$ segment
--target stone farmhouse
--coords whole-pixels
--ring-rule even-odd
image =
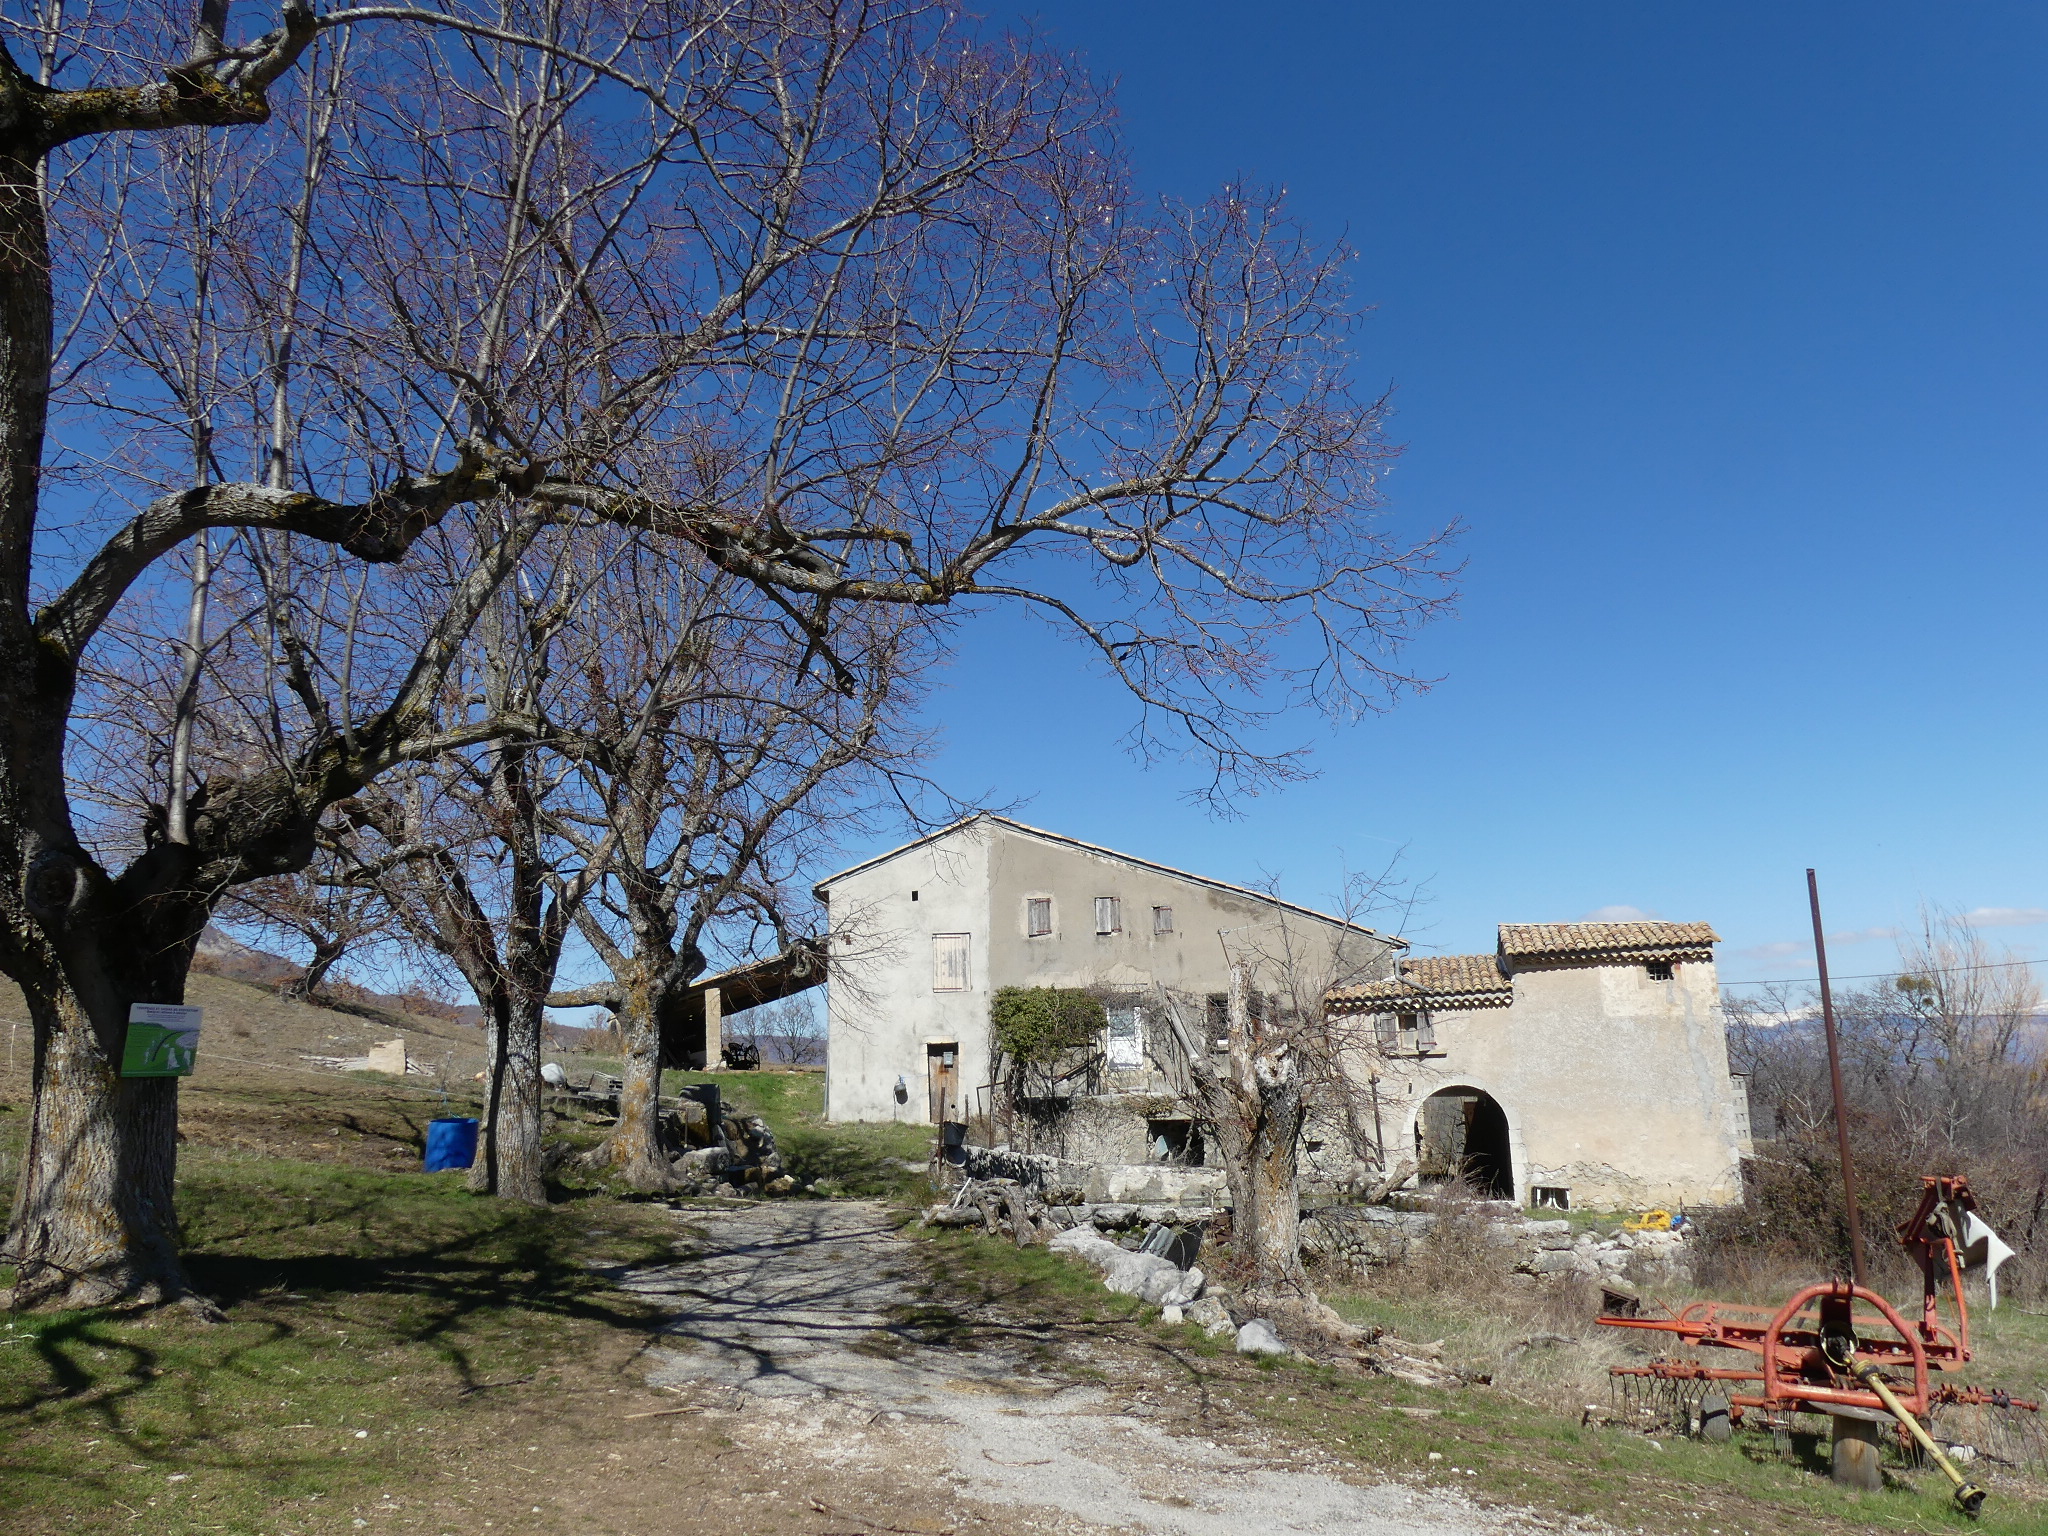
[[[815,888],[829,911],[826,1112],[831,1120],[970,1125],[991,1145],[1055,1160],[1091,1200],[1205,1203],[1221,1192],[1177,1084],[1184,1074],[1161,1008],[1167,993],[1216,1045],[1235,965],[1270,989],[1278,950],[1294,973],[1328,978],[1309,995],[1350,1026],[1346,1062],[1361,1091],[1343,1108],[1312,1105],[1302,1169],[1309,1184],[1334,1192],[1361,1177],[1353,1146],[1383,1170],[1412,1158],[1424,1186],[1463,1172],[1489,1195],[1530,1205],[1606,1209],[1722,1203],[1737,1198],[1748,1133],[1745,1085],[1729,1071],[1710,927],[1703,923],[1501,924],[1496,954],[1403,958],[1406,942],[1281,899],[984,813],[839,872]],[[1002,987],[1087,988],[1106,1005],[1106,1038],[1049,1074],[1004,1077],[990,1038],[990,1002]],[[1287,1006],[1269,989],[1258,1006]]]
[[[992,995],[1002,987],[1087,988],[1104,998],[1108,1035],[1084,1072],[1044,1091],[1061,1099],[1063,1133],[1051,1148],[1102,1166],[1199,1165],[1200,1146],[1155,1061],[1161,988],[1218,1012],[1230,987],[1232,936],[1283,934],[1305,965],[1338,979],[1390,978],[1402,942],[1258,891],[1190,873],[984,813],[833,875],[815,889],[830,913],[826,1114],[836,1121],[983,1122],[995,1107],[989,1024]]]
[[[1713,949],[1718,937],[1706,923],[1501,924],[1495,954],[1405,958],[1395,978],[1334,990],[1327,1000],[1331,1012],[1370,1020],[1375,1040],[1374,1085],[1390,1159],[1411,1148],[1424,1182],[1444,1177],[1458,1163],[1487,1193],[1531,1205],[1609,1209],[1725,1203],[1739,1198],[1739,1161],[1749,1150],[1746,1083],[1730,1075]]]

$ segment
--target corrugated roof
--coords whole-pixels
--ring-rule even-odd
[[[1398,979],[1333,990],[1325,998],[1326,1005],[1340,1012],[1392,1012],[1400,1009],[1439,1010],[1508,1006],[1512,1001],[1512,982],[1502,971],[1496,955],[1421,956],[1402,960]]]
[[[1499,954],[1510,962],[1536,962],[1554,960],[1597,962],[1605,960],[1652,961],[1712,960],[1712,946],[1720,940],[1709,923],[1648,921],[1551,924],[1503,924],[1499,926]]]

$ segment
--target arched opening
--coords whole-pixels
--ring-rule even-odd
[[[1453,1087],[1436,1092],[1423,1102],[1415,1126],[1417,1166],[1422,1184],[1443,1184],[1461,1173],[1483,1197],[1512,1200],[1515,1192],[1507,1117],[1498,1102],[1484,1091],[1468,1087]]]

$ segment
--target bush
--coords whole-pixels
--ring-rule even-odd
[[[1005,987],[995,992],[990,1011],[992,1043],[1015,1063],[1033,1065],[1047,1063],[1065,1052],[1094,1043],[1107,1028],[1107,1014],[1101,1002],[1089,993],[1078,989]]]

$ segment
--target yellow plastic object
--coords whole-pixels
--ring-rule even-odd
[[[1653,1210],[1643,1213],[1640,1217],[1623,1223],[1624,1229],[1634,1231],[1669,1231],[1673,1225],[1672,1213],[1664,1210]]]

